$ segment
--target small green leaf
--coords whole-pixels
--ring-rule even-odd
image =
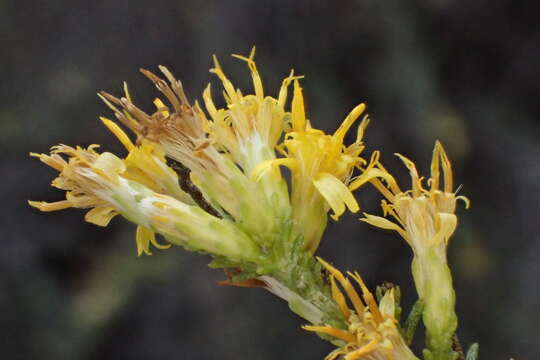
[[[419,322],[422,317],[423,310],[424,308],[424,304],[422,300],[417,300],[413,306],[405,322],[402,330],[402,334],[405,341],[407,345],[411,345],[414,337],[415,332]]]
[[[473,343],[469,348],[466,355],[466,360],[477,360],[478,356],[479,348],[479,344],[477,343]]]

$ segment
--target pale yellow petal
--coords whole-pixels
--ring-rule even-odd
[[[211,85],[209,84],[205,89],[203,92],[203,98],[206,108],[208,112],[212,118],[216,117],[218,111],[213,101],[211,94]]]
[[[288,77],[283,80],[282,85],[279,92],[278,99],[277,103],[279,107],[284,108],[287,98],[288,92],[288,88],[291,82],[298,79],[302,79],[304,77],[302,76],[294,76],[294,70],[291,70],[291,71]]]
[[[253,46],[249,57],[241,56],[243,55],[233,54],[232,56],[241,60],[246,61],[251,72],[252,78],[253,83],[256,97],[262,100],[264,96],[263,88],[261,79],[254,60],[256,48]]]
[[[395,297],[394,290],[393,288],[387,291],[386,291],[379,303],[379,308],[382,314],[388,317],[396,318],[395,317]]]
[[[140,256],[143,252],[147,255],[152,255],[151,250],[150,252],[149,246],[151,242],[155,241],[155,236],[154,232],[147,228],[142,226],[138,226],[136,232],[137,255]]]
[[[225,90],[224,95],[225,98],[228,103],[233,103],[238,101],[238,95],[234,88],[232,82],[226,77],[216,56],[213,55],[214,64],[214,68],[210,69],[210,72],[216,74],[221,81]]]
[[[345,212],[345,205],[353,213],[358,211],[359,209],[358,203],[351,192],[343,182],[331,174],[327,173],[319,173],[312,182],[319,192],[327,202],[334,212],[331,216],[335,221]]]
[[[40,161],[53,168],[60,172],[62,172],[67,163],[60,155],[56,154],[49,155],[45,154],[41,154],[30,152],[30,156],[39,158],[41,160]]]
[[[356,350],[349,352],[346,356],[345,354],[344,360],[358,360],[366,357],[363,355],[366,355],[375,350],[380,341],[379,339],[373,339],[367,344]]]
[[[369,224],[376,227],[387,230],[391,230],[396,231],[407,241],[409,241],[407,233],[399,226],[393,222],[385,218],[364,213],[365,217],[360,219],[360,220]]]
[[[70,201],[66,200],[59,201],[55,202],[31,201],[29,199],[28,204],[31,206],[40,210],[44,212],[48,212],[66,209],[72,207],[73,205]]]
[[[119,158],[115,155],[106,151],[105,153],[100,154],[98,158],[94,161],[93,168],[96,170],[101,170],[104,174],[109,175],[113,175],[118,174],[124,172],[126,168],[125,164],[122,159]]]
[[[296,159],[288,158],[281,158],[279,159],[267,160],[257,165],[249,175],[250,179],[255,181],[259,181],[267,172],[272,170],[279,166],[283,166],[287,167],[292,170],[296,170],[298,166],[298,162]]]
[[[431,176],[429,180],[429,184],[430,186],[432,191],[435,190],[439,190],[440,182],[440,158],[439,154],[440,150],[438,145],[440,145],[441,144],[437,141],[434,148],[432,157],[431,168]]]
[[[440,158],[441,164],[443,170],[444,178],[444,191],[449,193],[453,191],[453,177],[451,164],[449,159],[441,143],[437,140],[435,145],[433,157],[437,157],[436,156]]]
[[[412,184],[412,192],[414,197],[420,196],[421,192],[421,185],[419,176],[415,165],[411,160],[400,154],[396,153],[395,155],[402,160],[402,161],[408,169],[410,173]]]
[[[111,219],[117,215],[119,215],[115,208],[107,206],[100,206],[92,209],[86,213],[85,217],[85,221],[100,226],[104,227],[108,225]]]
[[[377,168],[372,168],[366,171],[365,171],[359,176],[352,181],[348,186],[351,191],[353,191],[357,189],[363,185],[375,179],[384,179],[388,186],[392,186],[396,184],[394,177],[387,172]]]
[[[369,124],[370,120],[368,116],[366,115],[360,124],[357,131],[357,136],[356,143],[360,143],[362,142],[365,131],[365,130]]]
[[[457,216],[453,214],[449,213],[438,213],[439,223],[439,227],[438,231],[431,241],[432,244],[438,244],[444,241],[447,245],[450,238],[453,234],[456,229],[457,225]]]

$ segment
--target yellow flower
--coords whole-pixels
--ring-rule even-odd
[[[365,214],[365,218],[361,220],[380,228],[397,231],[409,244],[415,253],[420,254],[428,247],[440,245],[445,249],[447,244],[457,225],[457,218],[455,214],[456,200],[463,200],[468,208],[469,200],[463,196],[457,196],[453,190],[453,184],[451,164],[441,144],[437,140],[434,149],[431,167],[431,176],[428,182],[429,190],[422,187],[422,178],[420,178],[413,162],[398,153],[397,155],[409,170],[412,182],[412,189],[403,193],[395,182],[391,182],[389,186],[385,186],[377,178],[371,181],[387,200],[382,200],[382,207],[385,215],[393,218],[395,222],[382,217]],[[444,181],[444,186],[441,190],[441,165]],[[380,171],[385,171],[383,167],[379,164]]]
[[[423,319],[426,330],[426,358],[435,359],[443,359],[452,358],[452,338],[457,327],[457,317],[455,313],[455,292],[453,288],[451,273],[447,263],[447,245],[457,226],[455,210],[457,200],[463,200],[468,209],[470,201],[465,197],[456,195],[453,189],[453,182],[451,164],[441,144],[437,141],[434,148],[431,166],[431,176],[428,181],[429,189],[425,189],[413,162],[401,155],[397,154],[408,169],[412,180],[412,189],[404,192],[394,183],[385,186],[377,179],[371,181],[386,199],[381,202],[385,216],[393,218],[395,222],[382,217],[366,214],[362,220],[379,228],[397,231],[413,249],[414,256],[411,268],[416,288],[420,299],[424,301]],[[444,183],[441,187],[441,166]],[[379,170],[386,171],[379,163]]]
[[[223,93],[227,108],[216,108],[210,92],[210,85],[204,90],[203,97],[207,110],[213,120],[208,122],[209,135],[223,150],[227,151],[238,165],[248,174],[262,161],[275,158],[274,148],[282,135],[289,115],[285,110],[285,105],[287,98],[288,87],[291,82],[300,77],[294,77],[292,71],[290,76],[284,79],[277,99],[270,96],[265,96],[261,78],[254,60],[255,48],[253,48],[249,57],[237,55],[232,56],[246,62],[251,72],[254,90],[254,94],[243,95],[240,89],[236,89],[233,84],[226,76],[216,57],[214,55],[214,67],[209,71],[215,74],[221,80],[224,89]]]
[[[100,154],[95,151],[97,145],[93,145],[86,149],[60,145],[53,148],[51,155],[41,154],[32,154],[48,165],[59,171],[59,175],[51,185],[66,191],[66,200],[52,203],[29,201],[30,205],[42,211],[54,211],[71,207],[92,209],[85,216],[86,221],[105,227],[113,217],[119,214],[138,225],[136,239],[139,255],[143,253],[151,254],[148,246],[152,245],[160,249],[167,248],[172,244],[183,246],[217,255],[222,255],[234,260],[254,261],[259,255],[259,250],[252,240],[230,221],[212,216],[198,207],[184,203],[171,196],[157,193],[151,188],[167,187],[165,178],[173,174],[155,163],[161,160],[149,152],[148,146],[138,149],[134,146],[129,154],[134,156],[125,161],[108,152]],[[163,171],[165,183],[155,182],[151,175],[144,173],[143,166],[149,166],[149,170]],[[158,243],[155,238],[155,232],[162,234],[170,244],[164,245]],[[60,154],[68,155],[67,162]],[[148,187],[134,179],[147,183]]]
[[[101,226],[106,226],[114,216],[118,215],[117,209],[107,200],[111,194],[111,188],[119,183],[117,174],[125,169],[123,162],[111,153],[98,154],[95,150],[100,145],[92,145],[85,149],[80,147],[74,148],[63,144],[53,147],[50,155],[31,153],[31,156],[38,157],[41,161],[60,172],[59,176],[52,182],[52,186],[66,191],[66,200],[51,203],[43,202],[29,201],[30,205],[42,211],[55,211],[73,207],[87,209],[91,209],[85,216],[85,221]],[[65,154],[70,158],[67,162],[60,154]]]
[[[328,355],[324,360],[333,360],[341,356],[346,360],[357,360],[361,359],[378,360],[394,360],[417,359],[403,340],[396,325],[395,312],[394,290],[387,291],[378,304],[358,273],[347,272],[362,289],[362,297],[358,294],[353,285],[341,272],[320,258],[318,259],[325,269],[329,271],[332,295],[347,322],[348,328],[344,330],[327,325],[319,326],[303,326],[306,330],[328,335],[344,342],[345,345],[335,350]],[[336,279],[341,285],[354,309],[350,309],[345,296],[336,283]]]
[[[343,214],[346,208],[353,212],[357,212],[360,207],[351,192],[374,177],[386,175],[373,167],[378,162],[378,152],[374,154],[368,166],[364,169],[361,167],[367,163],[360,155],[364,149],[363,136],[365,129],[369,122],[366,116],[358,127],[356,141],[347,147],[344,143],[345,135],[364,111],[366,106],[362,103],[353,109],[333,135],[327,135],[323,131],[313,128],[306,118],[302,90],[297,79],[294,83],[294,94],[292,102],[292,129],[287,133],[283,142],[277,148],[286,158],[264,161],[252,172],[252,177],[258,178],[277,166],[287,166],[292,172],[292,202],[294,214],[294,222],[304,236],[306,247],[312,251],[317,248],[327,222],[326,215],[330,207],[334,212],[332,216],[335,220]],[[352,178],[354,168],[362,169],[363,174],[356,179]]]
[[[240,227],[266,245],[279,232],[291,213],[286,183],[278,170],[269,173],[263,182],[255,182],[247,175],[255,165],[262,161],[275,158],[274,146],[282,134],[286,116],[284,109],[288,84],[292,81],[292,77],[285,79],[278,98],[264,97],[261,80],[254,62],[252,52],[249,58],[236,56],[247,62],[252,74],[256,94],[243,96],[225,76],[216,59],[213,71],[222,80],[228,104],[226,109],[217,109],[212,100],[208,87],[203,96],[212,119],[208,120],[198,104],[190,105],[180,82],[163,66],[158,67],[169,82],[146,70],[141,70],[166,98],[171,107],[166,106],[159,98],[154,101],[157,110],[150,115],[135,106],[126,87],[122,98],[117,98],[105,92],[100,93],[101,98],[115,113],[116,117],[136,134],[138,143],[151,142],[163,150],[165,156],[182,164],[190,170],[190,180],[220,215],[234,219]],[[123,136],[118,137],[124,143]]]
[[[283,80],[278,97],[265,96],[263,84],[254,59],[255,51],[255,46],[248,57],[237,55],[232,56],[246,62],[250,70],[254,89],[254,93],[245,95],[228,79],[216,57],[214,55],[214,68],[210,69],[220,80],[223,86],[223,95],[226,104],[226,108],[217,108],[212,98],[209,84],[203,93],[203,97],[207,111],[212,119],[207,122],[208,136],[216,147],[228,155],[242,170],[244,174],[248,175],[262,162],[276,159],[275,147],[282,135],[290,115],[285,109],[289,85],[295,79],[300,77],[293,77],[293,72]],[[265,195],[267,203],[272,205],[264,211],[276,217],[286,217],[291,213],[287,185],[278,168],[265,173],[262,180],[257,181],[256,190]],[[258,201],[252,196],[252,201]],[[261,226],[259,217],[258,226]]]

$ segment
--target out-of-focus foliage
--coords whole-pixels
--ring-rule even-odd
[[[137,100],[149,109],[153,89],[136,69],[166,65],[182,80],[191,99],[200,99],[203,88],[210,79],[211,53],[217,54],[232,77],[246,80],[240,86],[249,86],[244,65],[225,57],[234,52],[246,53],[254,44],[258,47],[257,59],[268,90],[276,89],[291,67],[307,77],[303,82],[309,117],[325,130],[333,131],[349,110],[360,101],[367,101],[372,120],[365,137],[369,149],[384,149],[383,160],[396,173],[406,174],[391,154],[397,151],[427,165],[435,138],[443,141],[454,165],[456,183],[464,183],[463,191],[472,201],[471,211],[459,211],[461,223],[450,247],[450,264],[454,267],[460,337],[464,343],[481,342],[481,358],[534,358],[540,350],[536,335],[540,329],[540,264],[536,254],[540,252],[540,163],[539,86],[540,26],[530,2],[425,0],[411,1],[273,1],[100,1],[84,2],[0,2],[0,19],[3,75],[0,87],[0,132],[3,246],[0,256],[0,343],[3,357],[11,359],[58,358],[81,359],[158,359],[162,358],[211,359],[321,358],[331,347],[304,332],[284,304],[259,290],[216,287],[223,274],[205,268],[205,260],[178,250],[137,259],[132,239],[134,228],[117,218],[107,230],[82,222],[82,212],[40,214],[26,206],[26,199],[55,200],[59,194],[46,185],[54,174],[26,155],[30,151],[45,152],[48,146],[62,141],[71,144],[102,143],[105,149],[120,151],[96,116],[108,113],[95,94],[100,89],[119,92],[123,80],[129,80]],[[331,223],[319,253],[342,268],[359,270],[372,288],[386,279],[400,284],[409,307],[414,300],[408,268],[411,252],[394,234],[377,232],[348,215],[337,225]],[[360,190],[360,203],[367,211],[377,212],[379,198],[374,191]]]

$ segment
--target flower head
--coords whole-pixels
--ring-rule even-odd
[[[304,236],[306,247],[312,251],[317,248],[327,222],[327,214],[329,210],[333,210],[333,218],[337,220],[344,212],[346,208],[355,213],[360,209],[358,203],[351,192],[371,179],[384,174],[373,167],[378,160],[378,155],[376,151],[367,167],[363,168],[368,162],[360,156],[365,147],[363,143],[364,132],[369,122],[367,115],[358,127],[356,139],[351,145],[344,145],[345,135],[359,118],[365,110],[365,104],[360,104],[353,109],[333,135],[329,135],[318,129],[313,128],[306,117],[302,92],[299,82],[294,80],[294,94],[292,102],[291,125],[290,131],[286,133],[283,143],[278,146],[278,150],[286,157],[262,162],[252,173],[252,177],[260,177],[278,166],[287,166],[292,172],[292,201],[295,224],[299,225]],[[353,180],[353,172],[357,168],[363,173],[357,178]]]
[[[455,213],[456,202],[461,199],[469,207],[469,200],[462,196],[457,196],[453,189],[451,164],[441,144],[436,141],[431,164],[431,176],[428,180],[429,190],[424,187],[413,162],[401,155],[397,155],[409,170],[412,182],[412,189],[402,192],[395,182],[385,186],[377,179],[371,181],[386,198],[381,204],[385,215],[394,219],[395,223],[383,217],[366,214],[362,220],[377,227],[396,231],[406,240],[413,250],[414,256],[411,268],[416,288],[420,299],[424,301],[423,320],[426,330],[426,358],[435,359],[453,359],[452,338],[457,327],[457,317],[455,313],[455,292],[453,288],[451,273],[447,263],[447,245],[457,226],[457,217]],[[386,170],[379,164],[381,171]],[[443,177],[444,185],[440,184]]]
[[[248,174],[262,161],[275,158],[274,148],[280,139],[290,116],[285,109],[289,84],[295,79],[300,78],[294,76],[293,72],[284,79],[277,98],[265,95],[261,78],[254,60],[255,48],[253,48],[249,56],[234,55],[232,56],[246,62],[250,70],[253,83],[254,94],[243,95],[240,89],[235,88],[233,84],[226,76],[217,58],[214,55],[214,67],[209,71],[218,77],[223,85],[223,94],[226,104],[226,108],[217,108],[211,95],[210,85],[204,90],[203,97],[206,107],[211,119],[208,123],[208,132],[213,141],[231,156],[238,165]]]
[[[386,292],[379,304],[364,283],[358,273],[348,273],[362,290],[362,297],[358,294],[353,285],[340,271],[318,257],[325,269],[329,271],[332,295],[347,322],[348,328],[344,330],[327,325],[319,326],[303,326],[306,330],[328,335],[342,341],[346,344],[332,352],[324,359],[333,360],[341,356],[346,360],[368,359],[373,360],[391,360],[416,359],[400,335],[395,317],[395,302],[393,289]],[[336,283],[342,287],[354,309],[350,309],[345,296]]]
[[[86,221],[102,226],[106,226],[114,216],[119,214],[117,207],[112,204],[111,197],[114,188],[119,186],[118,173],[125,170],[125,164],[112,153],[99,153],[95,150],[100,146],[92,145],[85,149],[80,147],[75,148],[65,145],[54,146],[50,155],[31,153],[32,156],[37,157],[46,164],[60,172],[59,176],[52,182],[52,186],[66,191],[66,199],[52,203],[29,201],[30,205],[42,211],[55,211],[73,207],[78,208],[91,209],[85,216]],[[67,161],[60,155],[68,155]]]
[[[453,189],[452,171],[450,162],[441,144],[437,141],[434,148],[431,166],[431,176],[428,181],[429,189],[425,189],[422,184],[422,179],[419,175],[413,162],[398,153],[397,155],[409,170],[413,188],[403,193],[394,181],[388,186],[383,185],[377,178],[371,181],[387,200],[382,200],[382,207],[385,215],[393,218],[395,222],[382,217],[365,214],[365,218],[361,220],[380,228],[397,231],[409,244],[417,255],[430,247],[442,245],[444,250],[457,225],[457,218],[455,214],[456,201],[462,199],[468,208],[469,200],[463,196],[457,196]],[[441,187],[441,166],[444,183]],[[387,171],[379,164],[380,171]]]
[[[155,190],[166,190],[170,186],[180,197],[188,196],[168,182],[167,177],[175,178],[157,154],[147,146],[133,147],[127,159],[122,159],[111,153],[97,153],[95,144],[86,149],[60,145],[53,148],[51,154],[32,154],[48,165],[58,170],[60,174],[53,182],[53,186],[66,191],[66,200],[51,203],[30,201],[30,205],[44,211],[54,211],[71,207],[92,209],[85,216],[86,221],[105,227],[115,215],[119,214],[138,225],[136,239],[139,255],[143,253],[150,254],[149,245],[162,249],[174,244],[217,255],[222,255],[234,260],[253,261],[259,256],[259,250],[250,238],[235,226],[230,220],[220,219],[205,212],[197,206],[188,204],[173,197],[155,192]],[[155,232],[163,235],[169,244],[163,245],[156,241]],[[159,181],[152,177],[162,174]],[[61,155],[67,155],[66,160]]]

